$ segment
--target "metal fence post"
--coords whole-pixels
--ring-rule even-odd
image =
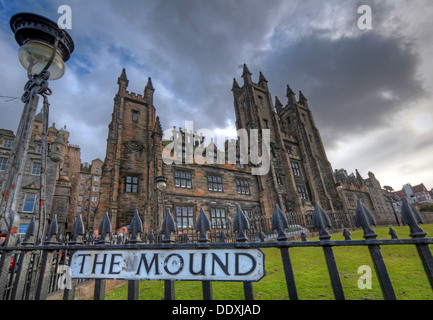
[[[287,287],[290,300],[298,300],[298,296],[295,282],[293,270],[292,266],[288,247],[281,247],[280,249]],[[277,204],[274,211],[272,218],[272,230],[277,230],[278,234],[277,241],[285,241],[288,239],[284,232],[284,228],[288,228],[288,223],[284,215]]]
[[[372,260],[373,260],[374,267],[378,276],[381,288],[383,295],[386,300],[395,300],[396,298],[388,272],[381,253],[379,245],[375,245],[369,244],[368,246]],[[362,227],[364,231],[364,237],[366,240],[371,239],[376,239],[377,235],[372,228],[370,224],[377,225],[372,214],[364,205],[361,200],[358,200],[356,212],[356,227]]]
[[[248,241],[248,239],[245,234],[245,230],[249,230],[249,225],[248,220],[243,212],[240,207],[238,205],[236,214],[234,218],[233,227],[233,231],[237,232],[237,236],[236,241],[239,242],[243,243]],[[244,290],[244,295],[246,300],[254,300],[254,296],[252,283],[250,282],[243,282]]]
[[[411,232],[409,236],[412,238],[423,238],[427,235],[419,225],[419,223],[423,223],[418,211],[414,207],[410,206],[406,198],[403,198],[403,204],[401,214],[402,221],[404,225],[409,225]],[[429,244],[416,244],[417,251],[423,264],[424,269],[429,280],[430,285],[433,290],[433,257],[428,245]]]
[[[344,300],[345,298],[341,282],[332,247],[327,245],[322,246],[328,268],[328,270],[331,280],[331,282],[336,300]],[[325,227],[331,227],[331,224],[326,214],[320,206],[317,201],[315,204],[315,209],[313,213],[313,227],[319,230],[319,237],[320,241],[329,240],[331,237]]]
[[[98,246],[102,245],[103,246],[111,243],[112,237],[111,223],[107,211],[99,228],[99,239],[94,244]],[[93,300],[105,300],[106,279],[95,279],[94,295]]]
[[[52,262],[55,251],[53,250],[45,249],[42,254],[41,265],[39,276],[36,289],[35,300],[45,300],[48,293],[49,279],[51,272],[52,266]],[[54,215],[49,228],[48,235],[47,239],[43,243],[44,245],[51,246],[59,243],[56,238],[58,232],[57,217],[58,216]]]

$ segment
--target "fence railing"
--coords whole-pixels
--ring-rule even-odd
[[[56,215],[53,217],[47,236],[42,242],[35,243],[34,234],[34,221],[33,218],[22,241],[18,241],[9,233],[4,245],[0,247],[0,297],[5,300],[33,300],[46,299],[49,293],[62,289],[64,300],[74,299],[76,286],[87,279],[73,279],[65,287],[66,271],[71,265],[74,252],[85,250],[95,250],[99,252],[106,252],[110,250],[129,252],[140,250],[199,250],[236,249],[279,248],[281,255],[289,299],[298,299],[297,290],[290,255],[290,249],[298,247],[322,247],[336,300],[345,297],[332,247],[351,246],[364,246],[368,247],[385,299],[396,299],[393,287],[380,251],[380,245],[415,245],[433,290],[433,259],[429,246],[433,242],[433,238],[427,238],[425,233],[419,225],[423,221],[419,212],[409,205],[406,200],[403,204],[400,221],[410,227],[411,233],[409,239],[399,239],[390,227],[391,239],[378,239],[371,225],[391,225],[397,222],[391,214],[373,215],[360,201],[355,212],[324,212],[316,202],[315,211],[302,214],[284,213],[276,206],[273,216],[269,218],[259,217],[248,219],[239,207],[233,221],[226,221],[225,228],[212,228],[206,214],[202,211],[194,228],[177,228],[168,209],[164,219],[163,227],[160,234],[144,234],[141,221],[137,212],[131,222],[129,233],[116,235],[112,233],[108,213],[99,227],[99,237],[95,238],[84,231],[81,215],[77,216],[70,237],[58,239]],[[94,300],[104,299],[106,279],[97,278],[94,285]],[[175,299],[174,280],[164,279],[164,299]],[[138,299],[138,280],[128,280],[128,299]],[[213,299],[213,294],[211,280],[202,281],[203,299]],[[243,281],[245,299],[249,300],[254,298],[253,285],[251,281]],[[349,228],[362,228],[364,232],[364,240],[351,240]],[[343,234],[346,240],[331,240],[329,230],[344,228]],[[306,234],[313,231],[318,233],[319,241],[307,241]],[[294,237],[301,237],[302,241],[288,241]]]

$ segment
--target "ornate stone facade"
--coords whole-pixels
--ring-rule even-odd
[[[244,65],[242,77],[244,82],[241,88],[235,78],[232,87],[237,129],[270,129],[270,170],[265,175],[251,175],[251,164],[229,164],[226,157],[223,164],[208,164],[164,163],[161,153],[170,140],[163,140],[163,134],[153,101],[154,90],[150,77],[142,95],[127,91],[128,80],[124,69],[118,79],[119,88],[114,100],[114,106],[108,135],[105,161],[102,170],[100,200],[93,228],[98,228],[106,212],[111,219],[112,228],[116,229],[129,224],[136,209],[143,221],[145,231],[159,230],[163,216],[161,193],[156,191],[155,178],[164,175],[168,180],[163,200],[165,208],[169,208],[180,228],[194,225],[201,208],[205,211],[214,225],[222,227],[226,219],[232,219],[238,205],[249,215],[271,216],[277,203],[284,210],[301,212],[312,209],[317,200],[325,210],[341,209],[342,203],[337,190],[332,168],[326,156],[322,141],[306,98],[300,93],[298,102],[293,92],[287,86],[287,103],[284,107],[276,97],[274,106],[264,75],[260,73],[258,84],[253,82],[248,67]],[[184,150],[172,150],[173,154],[180,154],[183,159],[188,139],[194,141],[190,144],[195,150],[204,141],[187,130],[173,128],[172,139],[182,138]]]

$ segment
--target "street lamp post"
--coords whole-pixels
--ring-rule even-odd
[[[167,178],[163,176],[157,176],[155,179],[156,187],[161,193],[161,203],[163,215],[165,214],[165,205],[164,196],[167,185]],[[162,224],[160,220],[162,215],[158,214],[157,221],[158,225],[157,226],[157,230],[159,230]]]
[[[43,237],[44,233],[46,216],[45,197],[46,178],[48,121],[49,105],[47,96],[52,93],[48,85],[48,80],[55,80],[63,76],[65,69],[64,63],[68,60],[74,49],[73,41],[66,31],[59,28],[57,24],[46,18],[35,14],[25,13],[20,13],[13,16],[10,21],[10,26],[17,42],[20,46],[18,53],[19,60],[26,70],[29,79],[25,86],[21,101],[25,104],[11,152],[11,155],[8,162],[7,173],[4,178],[1,188],[0,209],[0,217],[3,216],[8,230],[8,234],[5,245],[11,244],[18,231],[20,218],[18,214],[17,201],[19,191],[35,116],[40,94],[43,98],[43,105],[42,109],[43,119],[41,159],[39,213],[39,221],[36,239]]]

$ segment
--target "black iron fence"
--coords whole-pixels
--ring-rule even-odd
[[[46,238],[41,242],[34,239],[34,221],[32,221],[23,240],[19,240],[10,233],[0,250],[0,297],[5,300],[33,300],[46,299],[49,294],[63,289],[63,299],[73,299],[77,285],[89,279],[73,279],[67,284],[66,272],[71,263],[71,256],[78,250],[95,250],[99,252],[114,250],[130,252],[142,249],[149,250],[203,250],[232,249],[279,248],[283,264],[289,299],[298,299],[289,250],[296,247],[322,247],[324,252],[335,298],[344,299],[345,297],[332,247],[343,246],[365,246],[369,249],[380,284],[385,299],[396,299],[395,293],[380,251],[380,245],[415,245],[433,290],[433,259],[429,246],[433,242],[433,238],[428,238],[418,223],[433,222],[433,215],[426,213],[422,215],[405,201],[398,221],[393,213],[371,213],[360,201],[355,212],[324,212],[317,203],[314,211],[302,214],[292,213],[283,213],[277,206],[272,217],[257,217],[248,219],[239,207],[233,221],[228,221],[219,228],[212,227],[204,212],[201,212],[195,228],[177,228],[169,211],[164,218],[163,228],[159,234],[144,234],[141,221],[137,213],[132,220],[129,232],[122,234],[112,234],[108,215],[106,215],[99,229],[99,237],[95,238],[90,234],[85,232],[81,216],[77,216],[71,236],[58,239],[56,217],[53,218]],[[371,225],[395,225],[399,222],[409,226],[411,231],[409,239],[398,239],[391,226],[390,230],[391,239],[378,239]],[[106,279],[97,278],[94,285],[94,300],[104,299]],[[138,280],[128,280],[128,299],[138,299]],[[174,280],[165,278],[165,299],[175,299]],[[212,280],[203,281],[203,299],[213,299]],[[243,281],[245,299],[254,299],[253,285],[251,281]],[[349,228],[362,228],[364,232],[364,240],[351,240]],[[331,240],[330,229],[343,229],[344,240]],[[319,237],[319,241],[307,241],[307,234],[316,232]],[[298,237],[302,241],[294,241]]]

